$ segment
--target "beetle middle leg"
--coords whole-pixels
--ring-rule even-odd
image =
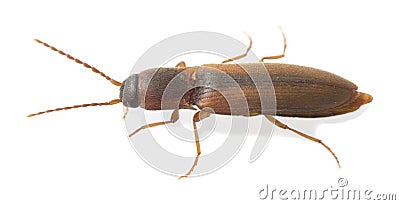
[[[211,114],[211,113],[203,111],[200,111],[196,112],[193,118],[193,123],[195,139],[197,151],[197,155],[193,164],[189,171],[184,175],[179,177],[178,179],[185,178],[189,176],[193,171],[198,162],[199,158],[201,154],[200,144],[199,139],[197,127],[196,123],[210,116]]]
[[[336,161],[340,169],[340,167],[341,167],[338,159],[334,152],[332,151],[330,147],[323,143],[321,140],[308,135],[294,129],[279,121],[273,117],[268,115],[265,115],[266,118],[274,124],[283,129],[287,129],[303,137],[318,143],[322,145],[332,154]]]
[[[261,58],[260,62],[263,62],[264,60],[271,59],[276,59],[283,58],[285,55],[286,48],[287,46],[286,41],[286,37],[281,27],[279,27],[283,37],[284,43],[283,51],[282,54],[273,56],[268,56]]]
[[[131,137],[140,131],[145,129],[162,125],[174,123],[179,120],[179,109],[175,109],[171,115],[171,117],[169,121],[158,122],[145,125],[144,125],[137,129],[128,136]]]
[[[229,62],[236,60],[238,60],[247,56],[247,55],[251,49],[252,47],[252,38],[246,33],[244,34],[248,37],[250,42],[249,45],[246,50],[245,53],[242,54],[232,58],[230,58],[221,62],[223,63],[221,64]]]

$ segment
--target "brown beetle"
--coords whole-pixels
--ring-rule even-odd
[[[129,135],[129,138],[141,130],[165,124],[177,122],[179,115],[179,109],[189,109],[198,110],[193,117],[193,122],[197,153],[195,161],[189,171],[180,178],[189,176],[198,162],[201,152],[196,123],[208,117],[212,114],[249,116],[263,115],[270,121],[281,128],[290,130],[301,136],[321,144],[330,151],[340,168],[339,160],[329,147],[320,140],[289,127],[271,116],[311,118],[335,116],[355,111],[361,106],[372,101],[372,96],[358,91],[356,85],[341,77],[328,72],[313,68],[297,65],[273,63],[263,63],[267,59],[277,59],[285,56],[286,40],[283,31],[284,49],[281,55],[265,57],[256,63],[234,64],[225,64],[227,63],[245,57],[251,48],[252,42],[250,37],[250,45],[244,54],[224,61],[220,64],[209,64],[193,67],[186,67],[185,62],[181,62],[174,68],[156,68],[144,70],[138,74],[133,74],[121,83],[112,79],[95,68],[39,40],[34,39],[39,43],[90,69],[104,77],[116,86],[120,86],[120,95],[118,99],[103,103],[94,103],[54,109],[27,115],[29,117],[55,111],[65,110],[80,107],[110,105],[122,102],[124,106],[132,108],[140,107],[149,110],[174,110],[169,121],[152,123],[141,127]],[[276,109],[261,105],[261,98],[264,94],[256,84],[251,76],[256,76],[260,73],[266,71],[270,74],[272,86],[274,91],[273,96],[276,100]],[[233,89],[232,81],[239,86],[247,106],[242,106],[238,96],[237,89]],[[174,88],[181,89],[182,92],[175,91],[165,95],[167,87],[171,85],[171,81],[175,81]],[[216,85],[220,89],[213,89]],[[224,76],[229,76],[225,80]]]

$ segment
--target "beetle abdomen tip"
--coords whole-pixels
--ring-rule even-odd
[[[356,103],[360,105],[360,106],[371,102],[373,99],[374,98],[370,95],[365,93],[359,92],[358,95],[359,93],[357,100],[354,102]]]
[[[365,93],[359,92],[358,91],[352,101],[350,101],[347,105],[343,106],[342,105],[342,109],[347,111],[348,112],[352,112],[356,110],[362,106],[362,105],[370,103],[373,99],[374,98],[370,95]]]
[[[360,97],[364,103],[362,104],[366,104],[371,102],[373,98],[372,95],[365,93],[360,93]]]

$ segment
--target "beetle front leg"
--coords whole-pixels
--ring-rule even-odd
[[[193,164],[189,171],[184,175],[179,177],[178,179],[180,179],[188,177],[193,171],[198,162],[199,158],[201,154],[200,144],[199,139],[198,132],[197,128],[196,123],[210,116],[211,114],[211,113],[203,111],[199,111],[194,115],[193,119],[193,123],[195,139],[197,151],[197,155]]]
[[[129,107],[125,107],[125,112],[122,118],[122,120],[125,120],[127,115],[129,111]]]
[[[323,143],[321,140],[308,135],[294,129],[279,121],[275,118],[271,116],[267,115],[265,115],[266,118],[274,124],[279,127],[283,129],[287,129],[303,137],[318,143],[322,145],[332,154],[336,161],[340,169],[340,167],[341,167],[338,159],[334,152],[332,151],[330,147]]]
[[[175,109],[171,115],[171,117],[169,121],[159,122],[149,124],[141,126],[141,127],[137,129],[128,136],[131,137],[140,131],[148,128],[155,127],[161,125],[169,124],[171,123],[175,123],[179,118],[179,109]]]

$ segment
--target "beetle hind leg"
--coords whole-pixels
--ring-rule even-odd
[[[195,139],[197,151],[197,155],[193,164],[189,171],[184,175],[179,177],[178,179],[180,179],[188,177],[193,171],[198,162],[201,152],[199,138],[198,132],[197,128],[196,123],[210,116],[210,114],[209,112],[201,111],[197,111],[193,118],[193,123]]]
[[[171,115],[171,117],[169,121],[159,122],[149,124],[141,126],[141,127],[137,129],[128,136],[131,137],[136,134],[140,131],[145,129],[162,125],[174,123],[179,120],[179,109],[175,109]]]
[[[268,115],[265,115],[266,118],[274,124],[279,127],[283,129],[287,129],[305,138],[318,143],[325,147],[332,155],[335,159],[340,169],[340,167],[341,167],[337,156],[335,154],[331,149],[331,148],[322,142],[321,140],[308,135],[294,129],[279,121],[273,117]]]

